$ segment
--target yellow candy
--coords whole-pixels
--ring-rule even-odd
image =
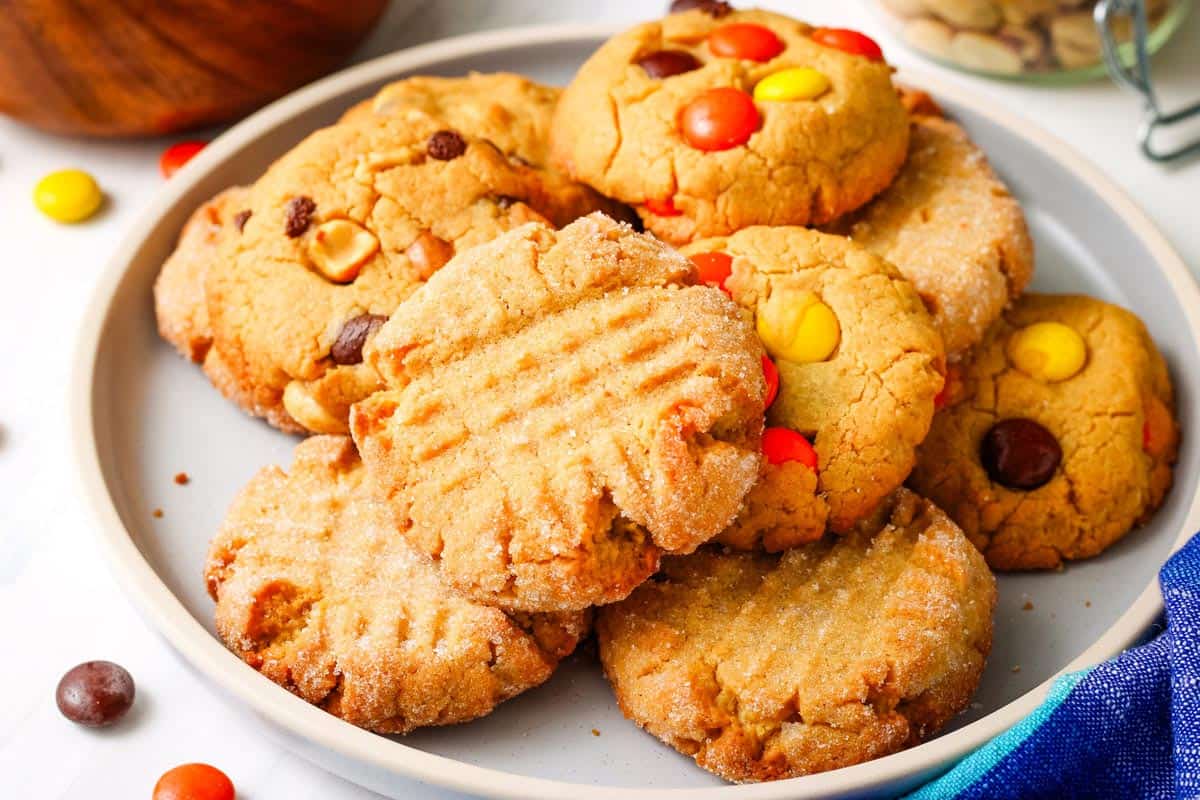
[[[832,309],[811,292],[775,291],[758,310],[757,329],[769,355],[796,363],[822,362],[830,357],[840,340],[839,323]]]
[[[812,68],[802,67],[782,70],[763,79],[754,88],[753,96],[756,101],[790,101],[815,99],[830,89],[830,80],[822,73]]]
[[[1081,335],[1069,326],[1056,322],[1038,322],[1016,331],[1010,338],[1007,349],[1008,358],[1018,369],[1037,380],[1048,383],[1066,380],[1082,370],[1087,360],[1087,347]]]
[[[34,190],[34,203],[40,211],[56,221],[68,223],[79,222],[93,215],[101,206],[103,198],[101,191],[93,177],[86,172],[76,169],[65,169],[48,174],[37,183]]]

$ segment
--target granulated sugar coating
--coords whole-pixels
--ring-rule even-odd
[[[501,702],[545,681],[586,632],[587,614],[512,615],[471,602],[438,579],[436,566],[406,543],[386,510],[368,498],[363,467],[349,437],[317,436],[298,445],[290,474],[274,466],[262,470],[238,496],[211,547],[205,574],[210,593],[216,601],[216,626],[225,643],[255,669],[304,699],[353,724],[382,733],[404,733],[423,726],[449,724],[484,716]]]
[[[927,738],[967,705],[978,683],[991,645],[995,582],[979,552],[938,508],[903,488],[876,515],[849,534],[798,547],[778,557],[705,548],[691,556],[665,559],[661,575],[620,603],[598,610],[597,629],[601,659],[625,715],[705,768],[731,781],[754,781],[793,777],[850,765],[892,753]]]
[[[729,525],[759,472],[764,388],[759,341],[734,304],[719,290],[696,285],[693,264],[653,238],[597,214],[582,219],[557,232],[541,224],[527,225],[456,258],[399,308],[367,347],[366,356],[389,387],[354,407],[352,430],[372,477],[412,545],[441,562],[443,576],[478,601],[529,611],[570,610],[621,599],[655,571],[661,553],[688,553]]]

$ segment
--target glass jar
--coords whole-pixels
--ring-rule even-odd
[[[879,11],[901,40],[921,53],[954,68],[990,76],[1048,82],[1080,80],[1105,74],[1101,41],[1093,16],[1096,0],[866,0],[870,6]],[[1147,43],[1153,53],[1179,28],[1193,0],[1145,0],[1149,32]],[[1113,31],[1119,41],[1128,41],[1133,32],[1128,17]]]

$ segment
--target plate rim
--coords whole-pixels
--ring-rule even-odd
[[[111,573],[137,610],[197,671],[278,728],[340,756],[409,779],[460,792],[499,798],[546,798],[556,800],[660,800],[680,797],[797,800],[880,788],[919,774],[938,771],[1012,726],[1039,705],[1058,676],[1104,661],[1135,643],[1163,611],[1157,580],[1152,580],[1111,627],[1061,671],[983,718],[914,748],[859,765],[803,777],[761,784],[680,789],[601,786],[520,775],[432,754],[345,723],[251,672],[195,619],[147,561],[122,522],[104,478],[95,422],[94,382],[100,342],[130,262],[163,215],[211,171],[263,132],[321,103],[429,64],[525,47],[582,44],[603,39],[627,26],[570,23],[512,27],[448,38],[391,53],[335,73],[283,97],[231,127],[175,175],[136,218],[105,264],[78,330],[69,378],[71,443],[77,483]],[[966,87],[925,70],[904,67],[899,74],[939,98],[948,99],[1045,151],[1117,213],[1149,252],[1180,301],[1194,343],[1200,348],[1200,286],[1179,255],[1136,203],[1098,168],[1066,143],[1029,120],[978,97]],[[1177,551],[1200,525],[1200,493],[1194,496],[1170,551]]]

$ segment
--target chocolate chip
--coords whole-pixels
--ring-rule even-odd
[[[650,77],[660,79],[692,71],[701,67],[700,61],[688,52],[676,50],[661,50],[649,54],[643,57],[636,62]]]
[[[288,237],[295,238],[304,234],[309,227],[316,209],[316,204],[311,198],[304,196],[291,198],[285,206],[286,224],[285,230]]]
[[[60,681],[56,690],[56,703],[61,713],[72,722],[89,727],[105,727],[113,724],[122,718],[133,704],[135,693],[134,681],[125,669],[116,664],[106,661],[90,661],[78,665],[67,672]]]
[[[430,137],[427,146],[427,151],[430,157],[438,160],[447,161],[452,160],[462,155],[466,149],[466,143],[457,132],[450,130],[439,130]]]
[[[1013,418],[1000,421],[991,427],[984,436],[980,446],[980,459],[990,478],[1008,488],[1026,490],[1035,489],[1045,484],[1052,478],[1062,459],[1061,446],[1052,433],[1035,421],[1023,418]]]
[[[721,0],[674,0],[669,6],[669,13],[678,13],[695,9],[701,10],[714,18],[721,18],[731,13],[735,9],[728,3]]]
[[[246,223],[252,215],[252,211],[248,210],[242,210],[235,214],[232,220],[234,225],[239,232],[243,231]]]
[[[388,320],[386,316],[374,314],[362,314],[344,322],[330,351],[331,360],[336,364],[343,365],[360,364],[363,360],[363,347],[370,336]]]

